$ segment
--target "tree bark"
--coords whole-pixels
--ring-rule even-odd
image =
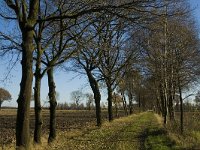
[[[108,96],[107,101],[108,99],[108,113],[109,121],[112,121],[113,120],[113,116],[112,105],[112,88],[110,83],[107,83],[107,88]],[[108,82],[109,82],[109,81],[108,80]]]
[[[53,68],[51,68],[47,71],[48,77],[49,93],[50,110],[50,129],[49,127],[50,131],[48,141],[49,143],[53,142],[56,138],[56,105],[57,107],[56,97],[55,84],[53,76]]]
[[[30,148],[30,129],[29,125],[30,111],[30,104],[32,89],[33,71],[32,73],[33,57],[33,52],[34,48],[33,44],[34,36],[34,27],[37,21],[38,17],[39,0],[32,0],[29,4],[29,5],[26,4],[29,2],[24,1],[20,1],[21,5],[15,5],[17,2],[9,1],[4,1],[8,4],[6,5],[11,8],[15,12],[18,23],[21,31],[22,39],[22,45],[21,43],[22,51],[22,58],[21,62],[22,68],[22,76],[20,84],[20,91],[19,96],[17,100],[18,106],[17,112],[16,127],[16,149],[20,149],[19,150],[23,149],[29,150]],[[28,6],[30,7],[26,9],[22,6]]]
[[[133,97],[131,92],[129,92],[129,111],[130,115],[133,114],[133,103],[132,100],[133,102]]]
[[[180,84],[180,79],[178,79],[178,84],[179,88],[178,86],[179,90],[179,94],[180,106],[180,129],[182,135],[183,132],[183,104],[182,91]]]
[[[118,103],[117,98],[115,92],[114,93],[114,98],[115,112],[115,117],[118,118],[119,117],[118,108]]]
[[[168,103],[169,111],[169,117],[170,121],[174,121],[175,120],[174,115],[173,102],[173,97],[171,92],[170,90],[169,97],[169,105]]]
[[[169,91],[168,89],[169,93],[169,105],[168,103],[169,107],[169,117],[170,121],[175,121],[174,105],[173,103],[174,99],[175,89],[175,85],[173,81],[174,79],[174,73],[173,69],[174,71],[173,65],[170,65],[170,73],[171,75],[169,77]]]
[[[160,84],[159,88],[160,86],[160,93],[161,107],[162,114],[164,126],[167,122],[167,102],[164,91],[163,86]]]
[[[167,124],[167,101],[165,96],[164,101],[164,124]]]
[[[34,142],[40,144],[41,142],[41,137],[42,123],[43,125],[42,118],[42,113],[41,115],[42,110],[40,97],[41,85],[41,80],[42,78],[40,73],[41,71],[40,67],[41,65],[41,59],[40,61],[41,57],[39,56],[38,55],[38,59],[36,63],[35,80],[34,94],[35,108],[35,123],[34,138]]]
[[[128,114],[127,108],[126,99],[124,93],[125,92],[121,92],[122,99],[123,103],[123,107],[125,115],[127,116]]]
[[[42,114],[41,99],[40,95],[41,89],[41,82],[43,75],[41,73],[41,64],[42,54],[43,52],[41,43],[42,35],[44,25],[41,21],[38,25],[38,27],[39,27],[35,38],[35,42],[37,46],[37,57],[36,61],[35,76],[35,83],[34,92],[35,110],[35,123],[34,138],[34,142],[38,144],[42,143],[41,142],[41,133],[43,121],[42,120]],[[41,12],[40,3],[39,6],[39,19],[41,19]]]
[[[32,73],[33,57],[33,48],[34,50],[33,41],[33,30],[28,29],[24,29],[22,36],[23,41],[22,44],[22,62],[21,60],[22,68],[22,77],[20,85],[20,91],[19,96],[17,101],[18,103],[17,117],[16,124],[16,143],[17,149],[29,149],[30,147],[30,134],[29,120],[30,108],[30,104],[32,89],[33,71]]]
[[[139,91],[138,96],[138,102],[139,112],[141,112],[141,95]]]
[[[165,126],[167,123],[167,119],[168,111],[167,112],[168,108],[168,102],[167,89],[167,85],[165,81],[164,84],[163,89],[163,93],[164,107],[164,122]],[[165,80],[166,80],[166,79],[165,78]]]
[[[100,102],[101,100],[101,96],[99,88],[98,83],[93,76],[91,72],[87,70],[87,72],[86,70],[89,81],[91,87],[94,95],[96,110],[96,116],[97,126],[101,126],[102,125],[101,110]]]
[[[2,107],[2,101],[0,99],[0,111]]]

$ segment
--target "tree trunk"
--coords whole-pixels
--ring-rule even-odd
[[[162,113],[161,114],[162,111],[161,104],[161,100],[159,94],[160,96],[159,91],[159,90],[157,87],[156,92],[156,114],[157,112],[160,116]]]
[[[17,101],[18,105],[17,115],[16,126],[16,145],[17,149],[30,149],[30,129],[29,124],[30,104],[32,89],[33,71],[32,73],[33,57],[33,48],[34,50],[33,41],[33,31],[29,29],[24,30],[24,31],[22,35],[22,61],[21,60],[22,68],[22,77],[20,85],[20,91],[19,96]]]
[[[167,85],[165,81],[163,88],[163,90],[164,94],[163,92],[164,104],[164,122],[165,126],[167,124],[167,120],[168,110],[167,112],[168,108],[168,102],[167,89]],[[166,80],[166,79],[165,78],[165,80]]]
[[[167,124],[167,101],[165,97],[164,100],[164,124]]]
[[[100,103],[101,98],[100,91],[97,95],[96,93],[94,97],[95,98],[96,112],[97,126],[101,126],[102,124],[101,112],[101,108]]]
[[[121,92],[122,99],[123,103],[123,107],[125,115],[127,116],[128,114],[127,108],[126,99],[124,93],[125,92]]]
[[[180,79],[178,79],[179,92],[180,106],[180,127],[181,135],[183,132],[183,104],[182,91],[180,84]]]
[[[170,121],[174,121],[175,120],[174,115],[173,102],[173,98],[172,93],[170,93],[169,98],[169,105],[168,103],[169,111],[169,117]]]
[[[35,105],[35,123],[34,138],[34,142],[40,144],[41,142],[41,137],[42,123],[43,125],[42,118],[42,114],[41,99],[40,95],[41,89],[41,82],[43,75],[41,73],[41,62],[43,50],[42,49],[41,40],[43,27],[43,23],[41,22],[40,22],[38,27],[39,27],[37,35],[37,39],[36,37],[35,40],[37,47],[37,58],[36,62],[35,77],[34,97]],[[41,10],[39,12],[39,19],[41,19]],[[39,9],[42,9],[40,7],[39,5]]]
[[[19,24],[20,30],[21,28],[22,42],[21,46],[22,48],[22,58],[21,62],[22,68],[22,76],[20,84],[20,89],[19,96],[17,100],[18,105],[16,123],[16,149],[23,150],[25,149],[28,150],[30,149],[30,129],[29,125],[30,111],[30,104],[32,89],[33,73],[32,69],[33,63],[33,55],[34,47],[33,43],[34,37],[34,27],[37,21],[38,17],[39,0],[32,0],[29,5],[29,9],[25,10],[24,7],[29,2],[23,1],[21,2],[23,6],[16,5],[15,4],[15,8],[11,7],[11,6],[13,2],[12,1],[6,2],[9,7],[13,9],[14,9]],[[29,11],[28,13],[27,15],[27,11]]]
[[[160,110],[160,104],[158,96],[156,98],[156,113],[159,114],[160,114],[161,110],[160,112],[161,108]]]
[[[140,91],[138,97],[138,102],[139,112],[141,112],[141,96]]]
[[[167,87],[168,83],[166,77],[165,77],[164,81],[163,90],[164,94],[163,92],[164,102],[164,124],[167,124],[168,108],[169,105],[168,104],[168,91],[167,93],[168,89],[167,91],[168,87],[168,85]]]
[[[53,142],[56,138],[56,105],[57,107],[56,97],[55,84],[53,76],[53,68],[51,68],[47,71],[48,77],[49,93],[50,110],[50,131],[48,141],[49,143]]]
[[[101,126],[102,122],[101,115],[101,105],[100,107],[101,96],[99,88],[98,83],[95,79],[90,71],[86,70],[90,85],[92,89],[94,95],[96,110],[96,116],[97,122],[97,126]]]
[[[0,111],[2,106],[2,101],[0,99]]]
[[[108,103],[108,111],[109,121],[112,121],[113,120],[113,116],[112,105],[112,89],[111,84],[108,83],[107,85],[108,99],[107,97]]]
[[[162,111],[161,109],[162,113],[163,120],[164,126],[167,122],[167,107],[166,109],[167,105],[167,101],[164,93],[163,87],[160,83],[160,93],[161,107]]]
[[[173,81],[174,79],[174,70],[173,65],[170,66],[171,72],[170,70],[171,75],[169,77],[169,117],[170,121],[175,121],[174,104],[173,103],[174,99],[175,89],[175,85]]]
[[[162,86],[160,82],[159,87],[159,96],[160,94],[159,98],[160,96],[160,100],[161,110],[162,116],[164,119],[164,100]]]
[[[130,115],[133,114],[133,103],[132,100],[133,102],[133,97],[131,92],[129,92],[129,111]]]
[[[37,60],[35,75],[35,82],[34,93],[35,109],[35,123],[34,138],[34,142],[40,144],[41,142],[41,138],[42,122],[43,124],[42,119],[42,113],[41,115],[42,110],[40,97],[41,85],[41,79],[40,68],[40,64]]]
[[[118,108],[118,103],[117,98],[115,92],[114,93],[114,97],[115,97],[114,101],[115,107],[115,117],[118,118],[119,117]]]

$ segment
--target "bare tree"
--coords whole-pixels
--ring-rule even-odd
[[[195,27],[191,18],[190,14],[186,11],[187,5],[184,4],[184,0],[179,2],[183,5],[177,5],[173,2],[169,2],[162,11],[164,15],[154,23],[149,25],[150,29],[149,31],[144,31],[144,36],[149,37],[143,40],[145,42],[143,50],[147,50],[144,54],[145,59],[147,62],[147,71],[152,81],[153,85],[151,89],[156,93],[156,97],[157,107],[161,112],[164,119],[164,124],[166,124],[169,116],[169,120],[172,121],[175,119],[174,116],[175,114],[173,109],[173,105],[177,94],[179,95],[181,116],[180,119],[180,125],[181,133],[183,130],[183,103],[182,92],[189,87],[190,84],[195,80],[198,69],[198,64],[199,54],[197,46],[199,42],[196,34]],[[179,10],[179,15],[175,14],[172,16],[170,16],[171,12]]]
[[[16,144],[17,148],[21,149],[25,148],[26,149],[30,149],[30,138],[29,125],[30,103],[33,77],[33,73],[32,69],[33,65],[33,52],[35,48],[34,43],[35,31],[36,27],[39,22],[46,22],[59,21],[65,19],[74,19],[76,23],[76,21],[79,17],[87,14],[91,14],[95,12],[102,12],[103,10],[107,13],[116,15],[120,17],[123,17],[129,20],[134,20],[139,18],[145,14],[149,14],[148,8],[153,8],[152,1],[140,1],[142,2],[134,1],[123,1],[111,3],[110,1],[106,1],[102,3],[102,1],[79,1],[74,3],[70,1],[69,3],[72,9],[70,12],[64,11],[66,13],[60,14],[60,9],[53,9],[54,1],[30,0],[24,1],[26,0],[4,0],[2,8],[8,7],[9,15],[1,13],[0,16],[6,19],[13,20],[18,24],[20,30],[21,36],[21,44],[22,59],[21,63],[22,67],[22,75],[20,87],[20,92],[18,100],[17,120],[16,127]],[[52,6],[51,13],[48,13],[48,16],[44,18],[40,18],[39,8],[42,2],[46,3]],[[55,86],[52,79],[51,85],[50,87],[54,88]],[[51,109],[54,109],[55,102],[53,99],[51,104],[54,104]],[[49,73],[49,77],[52,77],[52,69]],[[53,93],[51,97],[54,98],[53,94],[55,90],[52,90]],[[132,15],[136,12],[138,12],[137,15]],[[45,14],[47,11],[42,12]],[[65,10],[69,10],[66,7]],[[147,10],[144,9],[146,6]],[[38,105],[40,109],[39,102],[38,104]],[[89,17],[87,20],[91,19]],[[52,67],[51,65],[47,67]],[[133,10],[135,11],[128,11]],[[121,13],[124,12],[125,14]]]
[[[56,88],[53,75],[56,67],[61,64],[68,60],[75,50],[74,45],[71,40],[77,36],[71,33],[71,32],[75,26],[79,25],[78,23],[74,23],[71,19],[67,20],[71,23],[65,23],[64,19],[60,19],[59,21],[55,22],[39,22],[37,27],[35,30],[35,35],[36,51],[34,57],[36,61],[35,74],[35,89],[34,87],[35,93],[35,114],[36,120],[35,124],[34,141],[39,144],[41,140],[41,129],[42,123],[41,112],[40,95],[41,81],[46,72],[48,76],[49,91],[50,113],[50,127],[49,142],[51,142],[55,139],[56,135],[56,120],[55,116],[57,103],[57,96],[55,92],[55,88]],[[46,2],[45,7],[40,9],[40,18],[47,18],[46,14],[41,13],[42,10],[46,11],[49,10],[49,7],[54,7],[59,9],[59,11],[61,17],[64,5],[62,1],[58,2],[52,2],[53,6],[49,6]],[[67,7],[69,6],[64,6]]]
[[[200,91],[198,91],[195,97],[194,101],[197,107],[198,106],[199,108],[200,104]]]
[[[71,96],[72,102],[73,100],[76,105],[76,109],[78,109],[81,101],[82,101],[81,97],[82,99],[84,95],[83,94],[80,90],[75,91],[71,92]]]
[[[12,0],[6,0],[4,1],[10,9],[14,14],[13,16],[6,18],[9,19],[13,19],[17,20],[21,33],[22,37],[22,45],[21,43],[22,51],[22,62],[21,60],[22,68],[22,77],[20,87],[20,92],[18,100],[17,99],[18,105],[17,115],[16,132],[16,145],[20,148],[30,149],[30,143],[29,122],[29,117],[31,93],[33,74],[32,69],[32,65],[33,59],[32,55],[34,48],[33,42],[34,38],[34,27],[37,22],[38,16],[39,0],[34,0],[29,3],[31,5],[27,5],[27,2],[23,1],[20,2],[18,1],[13,2]]]
[[[101,56],[99,57],[99,61],[100,63],[98,67],[99,70],[101,74],[101,78],[102,78],[106,85],[107,89],[108,99],[107,97],[108,103],[108,109],[109,121],[113,121],[112,106],[113,92],[117,85],[119,81],[118,80],[119,78],[124,76],[124,72],[122,72],[122,69],[126,66],[128,62],[131,58],[134,51],[130,50],[124,46],[127,41],[128,37],[124,35],[127,34],[128,29],[126,25],[127,24],[123,24],[122,19],[118,19],[113,16],[111,16],[107,15],[102,17],[101,23],[105,23],[106,21],[106,25],[103,27],[102,32],[100,32],[99,48],[101,52]]]
[[[121,105],[122,101],[122,97],[118,94],[114,92],[113,96],[113,100],[115,111],[116,118],[117,117],[119,117],[119,111],[118,111]]]
[[[125,115],[128,115],[128,111],[127,107],[128,109],[126,98],[126,93],[125,95],[126,91],[126,84],[124,80],[123,79],[121,80],[120,81],[117,86],[117,92],[121,94],[123,106],[124,111]]]
[[[6,90],[4,88],[0,88],[0,111],[1,109],[2,104],[4,101],[8,101],[12,99],[11,96],[11,94]]]
[[[89,83],[94,95],[95,104],[96,110],[96,114],[97,126],[101,126],[102,122],[101,115],[101,105],[100,107],[101,96],[99,84],[99,79],[98,75],[99,73],[97,69],[97,68],[99,64],[99,58],[101,54],[101,52],[98,46],[99,31],[101,31],[103,25],[105,24],[99,25],[95,25],[98,23],[92,22],[86,29],[86,30],[83,35],[77,38],[76,41],[78,44],[78,54],[72,58],[73,62],[73,71],[83,74],[86,74],[88,78]],[[100,17],[102,15],[96,15],[96,18]],[[87,45],[85,44],[86,42],[87,44]],[[93,33],[92,35],[90,34]]]

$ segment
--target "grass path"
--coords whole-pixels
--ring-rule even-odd
[[[69,134],[68,136],[67,133],[59,135],[58,142],[50,147],[46,147],[46,149],[74,150],[169,150],[174,149],[175,143],[168,138],[167,134],[159,122],[158,117],[154,114],[150,112],[146,112],[137,115],[133,115],[115,120],[111,123],[104,123],[101,129],[100,128],[75,134],[69,138]]]

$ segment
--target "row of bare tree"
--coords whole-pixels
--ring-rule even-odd
[[[173,121],[174,111],[173,109],[176,96],[179,94],[182,113],[182,91],[192,83],[198,74],[199,68],[197,64],[199,59],[198,43],[199,43],[195,25],[190,13],[190,9],[184,0],[137,0],[131,1],[127,0],[119,1],[74,0],[76,1],[66,0],[4,0],[1,6],[3,8],[0,13],[1,18],[11,21],[13,26],[17,26],[16,33],[9,35],[7,31],[0,31],[1,40],[5,43],[1,45],[2,56],[14,51],[21,53],[22,76],[20,87],[20,93],[17,101],[18,105],[16,129],[16,143],[17,149],[30,149],[30,133],[29,125],[30,105],[33,77],[35,77],[34,93],[35,109],[35,120],[34,143],[41,143],[42,115],[42,110],[40,97],[41,81],[45,74],[47,73],[49,89],[50,119],[49,142],[55,141],[56,135],[56,86],[54,80],[54,71],[58,66],[67,71],[74,71],[86,75],[94,95],[96,111],[97,126],[101,126],[102,122],[101,117],[101,99],[100,84],[107,88],[108,99],[108,115],[109,121],[113,121],[113,101],[117,99],[114,91],[121,94],[124,109],[127,115],[129,106],[129,113],[133,114],[133,108],[134,100],[137,102],[139,107],[154,108],[164,117],[164,123],[166,123],[168,114]],[[183,119],[183,115],[181,115],[181,124]],[[128,106],[126,101],[128,96]]]

